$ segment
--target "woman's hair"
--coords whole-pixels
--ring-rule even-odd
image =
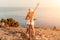
[[[29,8],[29,12],[33,12],[34,10],[31,8]]]

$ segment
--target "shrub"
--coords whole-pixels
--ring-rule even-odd
[[[20,24],[16,21],[15,20],[14,18],[8,18],[6,19],[1,19],[1,24],[3,22],[7,25],[11,26],[12,27],[18,27],[19,25]]]

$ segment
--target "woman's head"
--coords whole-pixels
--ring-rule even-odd
[[[33,9],[31,8],[29,8],[29,12],[33,12]]]

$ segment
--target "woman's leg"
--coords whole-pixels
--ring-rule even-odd
[[[33,39],[34,40],[35,40],[35,30],[34,25],[34,21],[32,21],[31,26],[32,29],[31,32],[32,30],[31,35]]]
[[[29,24],[27,24],[26,29],[26,33],[28,33],[29,29]]]

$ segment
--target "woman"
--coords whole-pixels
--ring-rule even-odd
[[[30,8],[26,17],[25,19],[27,20],[27,23],[26,22],[27,26],[26,27],[27,30],[26,30],[26,33],[28,33],[30,37],[31,36],[32,38],[35,37],[35,29],[34,29],[34,14],[39,5],[39,3],[37,5],[34,10],[31,8]],[[30,29],[30,27],[32,28]],[[29,31],[29,30],[31,30]],[[30,26],[31,25],[31,26]],[[30,32],[31,31],[31,32]]]
[[[31,23],[32,26],[34,26],[34,22],[33,18],[34,20],[33,14],[34,16],[34,12],[33,9],[30,8],[28,13],[26,17],[27,23],[26,23],[28,27]],[[32,29],[33,29],[33,28],[32,27]]]

